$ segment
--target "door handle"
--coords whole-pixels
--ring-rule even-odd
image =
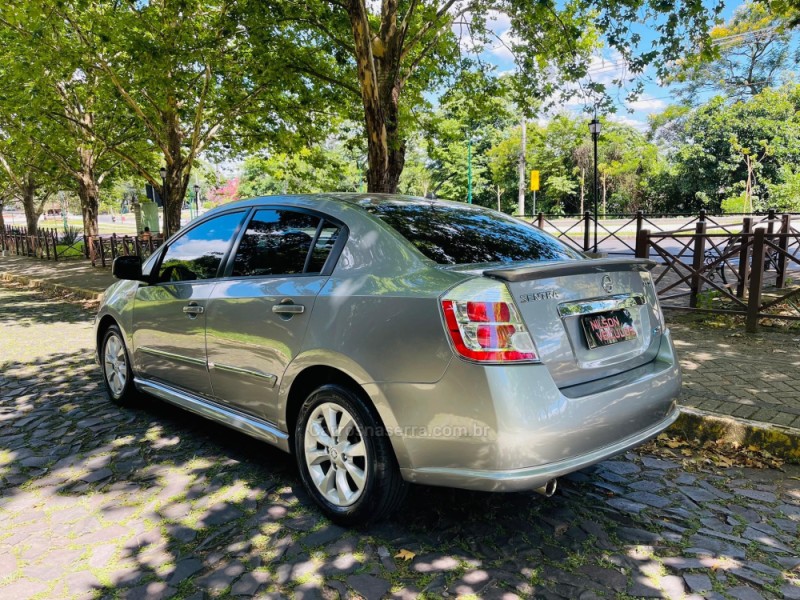
[[[303,313],[305,309],[304,305],[295,304],[290,301],[287,302],[285,301],[280,304],[274,305],[272,308],[272,312],[278,314],[287,314],[291,315]]]
[[[190,305],[184,306],[182,310],[184,314],[197,316],[196,315],[204,313],[204,307],[200,306],[195,303],[191,303]]]

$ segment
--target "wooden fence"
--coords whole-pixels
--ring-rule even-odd
[[[127,256],[134,255],[139,256],[143,259],[149,256],[164,242],[163,236],[154,236],[142,237],[112,234],[107,236],[88,236],[84,237],[87,257],[93,266],[99,265],[103,267],[109,266],[117,256]]]
[[[109,235],[87,236],[80,236],[70,244],[66,244],[64,236],[55,229],[41,228],[33,235],[29,235],[26,228],[6,226],[0,230],[0,248],[4,253],[56,261],[73,258],[90,260],[93,266],[109,266],[116,256],[125,255],[138,255],[144,259],[163,243],[163,236],[158,235],[146,237]]]
[[[691,231],[686,228],[669,232],[640,229],[636,239],[636,256],[642,258],[655,258],[663,261],[654,278],[654,284],[662,305],[666,308],[745,316],[747,331],[755,332],[760,318],[800,320],[800,311],[794,301],[800,294],[800,286],[787,287],[787,277],[790,267],[800,267],[800,230],[794,227],[791,215],[778,215],[771,211],[765,218],[745,217],[739,231],[727,226],[721,226],[707,219],[698,219]],[[708,297],[717,302],[721,307],[706,306]],[[780,307],[782,312],[773,312]]]
[[[39,228],[35,234],[29,235],[27,229],[23,227],[6,226],[0,229],[0,251],[6,253],[57,261],[64,256],[59,256],[58,246],[60,241],[57,229]]]

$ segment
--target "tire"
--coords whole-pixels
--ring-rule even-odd
[[[337,523],[348,526],[363,526],[386,517],[403,502],[409,486],[402,478],[389,440],[374,409],[351,390],[340,385],[330,384],[321,387],[312,392],[301,407],[294,433],[294,445],[295,455],[303,484],[327,517]]]
[[[123,335],[117,325],[111,325],[104,334],[99,353],[101,367],[103,374],[103,378],[107,393],[111,401],[121,406],[132,406],[139,398],[133,382],[133,374]]]

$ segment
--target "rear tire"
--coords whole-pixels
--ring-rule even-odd
[[[114,324],[109,327],[104,334],[100,349],[99,357],[106,391],[111,401],[121,406],[132,406],[139,398],[133,382],[133,374],[123,336],[118,326]]]
[[[402,479],[389,439],[374,409],[368,405],[354,391],[339,385],[331,384],[322,386],[311,393],[301,407],[294,433],[294,451],[303,484],[326,516],[333,521],[348,526],[363,526],[386,517],[403,503],[409,485]]]

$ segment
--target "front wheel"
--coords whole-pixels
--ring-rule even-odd
[[[133,382],[133,374],[122,334],[117,325],[111,325],[104,335],[100,350],[100,359],[106,390],[111,400],[119,405],[132,405],[137,399],[137,394]]]
[[[402,479],[390,442],[374,410],[352,391],[339,385],[325,385],[312,392],[301,407],[294,435],[294,449],[303,483],[327,517],[336,522],[346,525],[364,525],[385,517],[399,506],[405,496],[407,485]]]

